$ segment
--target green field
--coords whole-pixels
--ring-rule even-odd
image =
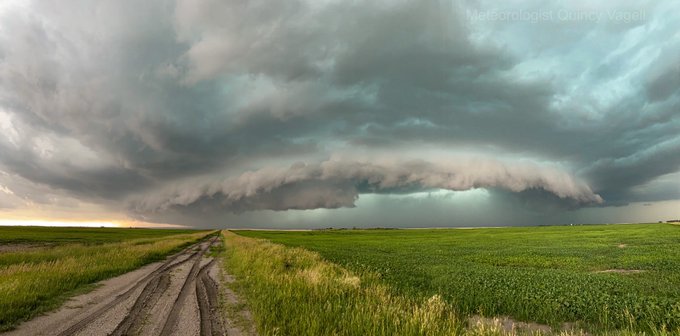
[[[91,288],[95,282],[122,274],[154,261],[158,260],[210,234],[208,231],[89,228],[4,227],[0,227],[0,331],[10,329],[18,323],[46,311],[57,307],[73,294]]]
[[[138,229],[116,228],[90,228],[68,227],[32,227],[10,226],[0,226],[0,244],[24,243],[51,244],[77,243],[88,244],[95,244],[115,242],[143,238],[155,238],[180,234],[196,233],[196,230],[168,229]]]
[[[239,235],[267,239],[273,242],[318,252],[323,258],[361,276],[365,274],[377,274],[393,293],[419,301],[438,295],[454,307],[461,321],[472,315],[491,316],[510,316],[518,320],[547,324],[559,329],[564,322],[577,322],[577,326],[596,333],[615,330],[650,332],[662,335],[665,331],[680,332],[680,226],[665,224],[641,224],[637,225],[610,225],[476,229],[386,230],[264,231],[236,231]]]

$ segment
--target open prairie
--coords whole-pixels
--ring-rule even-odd
[[[50,245],[72,243],[80,243],[90,245],[126,241],[143,238],[157,238],[182,234],[196,233],[196,230],[176,229],[138,229],[116,228],[96,228],[74,227],[50,227],[4,226],[0,226],[0,243],[4,246],[14,244],[35,244]]]
[[[535,333],[546,333],[567,330],[573,333],[610,334],[677,334],[680,329],[680,226],[665,224],[639,224],[479,229],[375,230],[269,231],[235,231],[239,236],[227,234],[228,262],[253,310],[261,330],[286,334],[390,334],[386,330],[406,335],[465,333],[481,327],[489,321],[498,323],[498,333],[504,332],[503,324]],[[383,309],[378,302],[395,309],[390,313],[380,313],[362,320],[361,316]],[[431,310],[435,305],[431,318],[417,321],[417,312]],[[391,299],[375,300],[376,292]],[[453,319],[457,325],[446,325]]]

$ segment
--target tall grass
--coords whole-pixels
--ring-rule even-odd
[[[296,247],[290,247],[273,243],[269,240],[245,237],[223,230],[225,242],[224,264],[236,280],[233,285],[234,289],[245,298],[246,304],[252,312],[259,332],[264,335],[489,335],[675,335],[679,334],[661,327],[645,332],[636,331],[632,324],[626,328],[599,329],[594,333],[588,333],[575,326],[571,329],[547,331],[543,328],[521,327],[507,331],[501,318],[471,319],[467,312],[457,311],[455,302],[450,302],[435,294],[422,299],[391,286],[381,276],[369,270],[352,271],[324,259],[316,252]]]
[[[69,295],[98,281],[125,273],[150,262],[156,261],[177,250],[206,236],[207,232],[141,239],[113,243],[94,245],[70,244],[0,254],[0,331],[10,329],[20,322],[47,310],[54,308],[66,300]]]
[[[419,302],[395,295],[373,275],[367,273],[361,278],[336,265],[322,260],[318,254],[299,248],[288,248],[262,240],[245,238],[224,230],[223,234],[227,245],[225,262],[228,268],[237,278],[237,290],[244,294],[261,333],[265,335],[451,335],[460,332],[462,325],[451,308],[438,295]]]

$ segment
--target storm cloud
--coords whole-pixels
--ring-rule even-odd
[[[212,181],[205,183],[186,183],[173,189],[134,203],[134,208],[143,212],[165,210],[171,207],[180,207],[196,203],[206,198],[219,200],[221,209],[234,212],[257,209],[278,210],[353,207],[359,193],[403,193],[442,189],[460,191],[478,188],[494,188],[517,192],[533,189],[539,189],[552,193],[562,199],[568,198],[581,203],[601,203],[602,199],[591,191],[586,184],[559,170],[528,163],[509,165],[496,160],[475,158],[458,158],[453,160],[435,163],[422,161],[355,162],[331,160],[312,165],[297,163],[286,169],[263,169],[246,173],[234,178],[228,178],[220,182]]]
[[[205,215],[217,222],[222,214],[231,221],[252,211],[353,208],[364,194],[405,195],[442,189],[456,191],[484,189],[499,193],[499,203],[514,197],[528,208],[542,206],[531,199],[544,198],[566,206],[551,208],[557,218],[568,208],[621,206],[631,202],[680,200],[680,37],[680,5],[673,1],[570,2],[524,0],[499,5],[496,1],[272,1],[154,0],[144,1],[75,0],[63,2],[9,1],[0,6],[0,208],[26,208],[46,202],[77,208],[77,202],[94,203],[137,219],[192,225]],[[295,210],[267,215],[275,227],[277,218]]]

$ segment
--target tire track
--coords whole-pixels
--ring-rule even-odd
[[[214,238],[206,247],[194,253],[188,258],[182,262],[177,264],[173,267],[169,267],[149,281],[142,292],[137,298],[134,304],[123,320],[118,325],[114,331],[109,336],[129,335],[131,330],[135,330],[140,328],[148,311],[154,306],[163,293],[168,288],[170,281],[170,272],[175,268],[193,259],[200,260],[202,256],[214,242]]]
[[[178,296],[177,297],[167,318],[160,334],[162,336],[170,336],[178,321],[180,313],[186,299],[190,295],[191,287],[195,282],[200,269],[201,257],[197,257],[190,271],[186,278]],[[202,256],[208,248],[216,242],[217,238],[215,236],[203,251]]]
[[[222,326],[221,321],[217,313],[218,301],[217,303],[218,293],[218,287],[213,278],[207,273],[215,263],[214,259],[200,269],[196,283],[196,292],[199,308],[201,324],[200,335],[203,336],[225,335],[224,330]]]
[[[204,254],[207,249],[207,247],[201,249],[190,254],[190,256],[182,260],[177,261],[189,251],[206,242],[205,239],[191,246],[179,253],[171,257],[155,270],[136,282],[132,287],[117,296],[110,302],[89,314],[75,323],[65,330],[58,334],[58,336],[68,336],[77,334],[108,311],[129,298],[136,291],[144,284],[144,288],[140,297],[144,296],[148,298],[154,291],[158,291],[160,280],[163,274],[167,274],[172,270],[194,259],[200,260],[200,256]],[[131,326],[131,321],[129,312],[121,323],[125,322]],[[121,327],[125,332],[120,334],[126,334],[129,328]],[[210,246],[215,241],[216,236],[210,243],[205,246]],[[139,296],[134,304],[137,306],[140,300]],[[141,300],[140,305],[143,305],[145,300]]]
[[[169,272],[172,269],[168,269],[168,271],[161,274],[150,282],[137,299],[130,311],[110,335],[115,336],[128,335],[132,331],[138,329],[139,325],[142,324],[148,310],[155,305],[161,295],[168,287],[170,283],[170,277]]]

